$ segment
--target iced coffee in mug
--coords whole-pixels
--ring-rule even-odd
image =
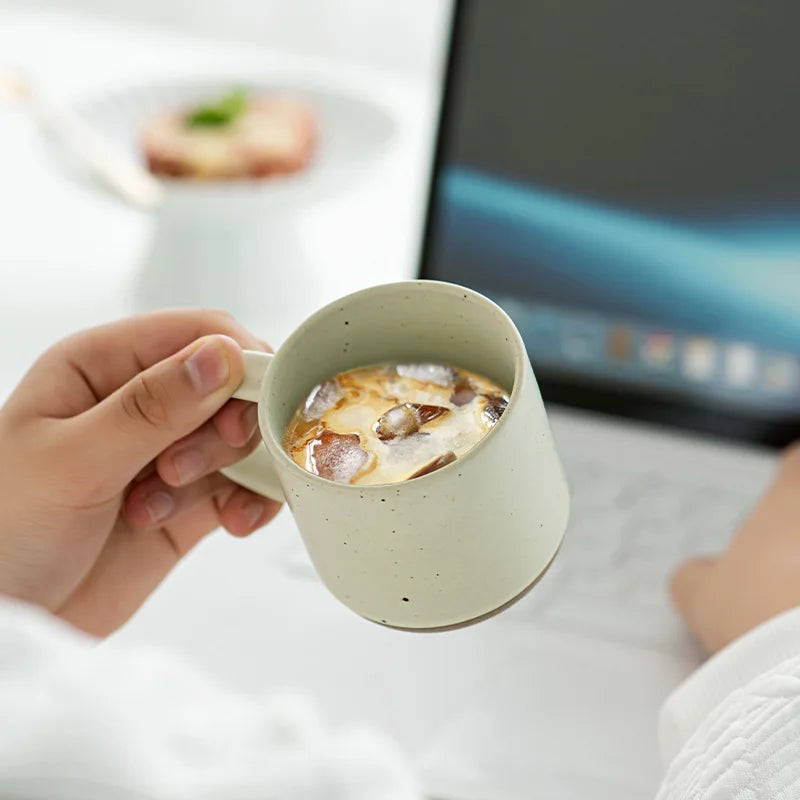
[[[520,334],[501,308],[476,292],[451,284],[417,281],[374,287],[338,300],[313,315],[289,337],[276,354],[246,353],[247,377],[235,396],[259,403],[259,424],[264,443],[249,458],[223,471],[233,480],[268,497],[287,500],[317,573],[334,595],[358,614],[383,625],[414,630],[446,629],[478,621],[505,608],[527,592],[551,564],[563,538],[569,508],[568,491],[536,382]]]
[[[292,417],[284,437],[284,450],[299,464],[312,473],[334,481],[365,485],[403,481],[427,475],[464,455],[492,429],[508,405],[506,391],[486,378],[469,371],[442,364],[402,364],[365,367],[347,371],[331,378],[314,388]]]

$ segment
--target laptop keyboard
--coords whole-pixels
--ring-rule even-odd
[[[521,603],[515,616],[524,615],[544,625],[640,644],[670,647],[686,633],[681,622],[669,603],[668,588],[670,574],[684,559],[698,555],[714,555],[724,550],[741,518],[758,497],[756,493],[748,497],[719,485],[667,479],[660,475],[615,471],[608,463],[565,460],[572,498],[571,520],[560,553],[547,576],[527,609]]]
[[[525,599],[508,610],[503,617],[548,627],[643,645],[669,648],[686,635],[682,623],[670,605],[667,588],[670,574],[684,559],[697,555],[712,555],[723,551],[742,516],[758,497],[755,490],[751,497],[712,482],[700,486],[696,480],[665,479],[662,475],[617,471],[607,463],[571,460],[566,453],[565,467],[570,485],[572,504],[569,526],[560,552],[544,579]],[[278,558],[286,572],[298,578],[317,578],[298,538]]]

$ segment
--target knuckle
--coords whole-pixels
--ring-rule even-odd
[[[38,358],[36,363],[58,362],[61,363],[69,360],[76,353],[80,352],[85,353],[90,351],[91,342],[86,332],[78,332],[70,335],[58,341],[45,350]]]
[[[800,439],[787,447],[783,452],[781,456],[781,463],[784,468],[800,470]]]
[[[210,308],[204,310],[204,313],[213,320],[218,323],[220,327],[226,330],[238,327],[238,323],[233,314],[223,309]]]
[[[699,592],[701,585],[697,580],[693,580],[694,574],[698,566],[696,562],[692,561],[687,561],[674,570],[670,577],[669,583],[670,593],[673,600],[680,609],[685,606],[691,597]]]
[[[143,423],[150,427],[161,429],[168,426],[170,421],[169,406],[169,397],[163,382],[143,373],[136,377],[126,391],[121,395],[122,408],[125,415],[137,424]]]
[[[683,583],[683,566],[680,566],[671,573],[668,579],[669,594],[672,601],[676,606],[680,606],[684,598]]]

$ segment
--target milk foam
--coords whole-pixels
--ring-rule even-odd
[[[315,471],[310,455],[310,443],[325,430],[347,435],[358,434],[361,448],[369,455],[359,461],[344,454],[342,464],[364,464],[353,476],[343,467],[341,473],[326,477],[362,485],[401,482],[448,452],[460,458],[489,432],[493,421],[483,413],[488,403],[502,399],[501,406],[507,401],[505,390],[484,377],[462,369],[453,370],[450,385],[442,385],[442,370],[450,369],[436,365],[437,370],[401,369],[406,375],[432,376],[437,382],[399,375],[394,367],[379,366],[358,369],[335,376],[335,386],[324,384],[322,393],[318,387],[309,395],[310,399],[295,415],[287,430],[284,447],[296,462],[310,471]],[[446,413],[420,426],[416,433],[382,442],[375,431],[377,421],[392,408],[406,403],[443,407]],[[470,401],[460,406],[451,401],[457,385],[461,387],[468,385],[476,394]],[[325,404],[314,402],[315,394],[339,399],[315,419],[309,420],[308,409],[320,410]]]

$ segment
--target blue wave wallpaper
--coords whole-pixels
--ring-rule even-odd
[[[736,340],[744,339],[765,346],[800,354],[800,209],[740,209],[725,216],[708,212],[691,218],[658,216],[558,193],[463,166],[450,166],[443,172],[439,189],[438,276],[480,287],[496,295],[510,295],[651,322],[654,326]]]

